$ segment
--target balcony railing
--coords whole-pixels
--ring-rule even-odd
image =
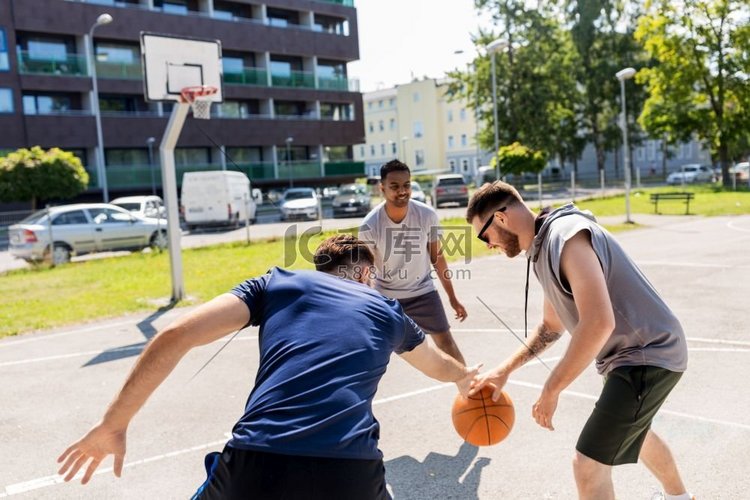
[[[339,161],[327,162],[324,164],[326,176],[351,175],[356,175],[365,176],[365,162],[346,160],[348,161]]]
[[[261,86],[268,86],[267,73],[265,69],[259,68],[245,67],[242,72],[227,72],[225,71],[223,75],[225,83],[230,84]]]
[[[96,66],[97,78],[118,79],[137,79],[139,80],[143,78],[142,65],[138,62],[134,63],[97,61]]]
[[[279,179],[285,179],[318,178],[322,175],[319,161],[302,160],[304,161],[298,161],[286,162],[280,161],[278,167]]]
[[[315,88],[315,77],[312,72],[292,71],[288,74],[271,74],[272,82],[272,86],[277,87],[310,88]]]
[[[325,3],[331,3],[352,7],[354,6],[354,0],[315,0],[317,1]]]
[[[53,56],[46,57],[30,54],[26,51],[18,50],[18,57],[19,73],[26,74],[60,75],[65,76],[88,76],[86,57],[76,54],[69,54],[61,58]]]
[[[150,187],[153,181],[156,187],[161,187],[161,170],[159,165],[112,165],[106,167],[108,186],[115,189],[122,188],[131,188]],[[247,163],[227,164],[225,169],[244,172],[251,180],[274,179],[274,168],[272,162]],[[192,165],[177,165],[175,170],[178,186],[181,185],[183,176],[186,172],[205,171],[214,171],[223,169],[221,164],[194,164]],[[95,169],[89,170],[90,179],[89,186],[94,187],[98,185]]]
[[[120,1],[116,1],[111,4],[105,4],[109,6],[132,9],[147,10],[171,15],[196,16],[208,18],[220,21],[238,22],[260,24],[273,27],[279,27],[283,29],[297,29],[317,31],[314,26],[294,24],[289,24],[282,26],[274,25],[267,21],[265,22],[261,19],[231,15],[231,17],[223,13],[216,13],[213,15],[207,12],[193,10],[181,11],[175,11],[166,10],[162,7],[157,7],[149,8],[149,6]],[[317,0],[326,3],[333,3],[353,7],[353,0]],[[101,2],[89,0],[66,0],[73,2],[94,4],[101,5]],[[344,36],[348,36],[342,33],[335,33]]]

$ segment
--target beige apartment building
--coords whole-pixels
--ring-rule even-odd
[[[385,89],[363,94],[366,143],[354,146],[354,161],[364,161],[367,175],[377,175],[382,164],[392,159],[397,158],[407,163],[415,174],[461,173],[468,179],[474,178],[485,154],[477,146],[475,138],[477,127],[474,113],[463,100],[450,102],[447,94],[447,80],[423,79]]]

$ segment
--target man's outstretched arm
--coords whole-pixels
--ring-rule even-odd
[[[243,327],[249,322],[250,316],[247,305],[235,295],[223,294],[176,320],[156,335],[149,343],[136,362],[121,390],[110,404],[102,420],[83,437],[66,449],[57,460],[62,464],[58,474],[67,474],[64,480],[69,481],[89,461],[81,484],[86,484],[102,460],[112,453],[115,457],[114,472],[117,477],[121,475],[126,447],[126,434],[129,423],[155,390],[166,378],[186,353],[194,347],[212,342]]]
[[[456,383],[459,390],[464,396],[468,396],[469,389],[481,366],[466,367],[452,357],[437,348],[428,337],[411,351],[401,353],[400,357],[427,376],[440,381]]]

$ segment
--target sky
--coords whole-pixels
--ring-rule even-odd
[[[463,68],[473,59],[475,51],[470,35],[476,33],[479,25],[490,26],[486,15],[480,19],[472,0],[354,0],[358,18],[360,53],[360,60],[348,65],[348,76],[360,79],[360,91],[367,92],[412,81],[412,76],[421,78],[425,76],[437,78],[456,68]],[[463,54],[453,54],[458,50],[464,50]]]

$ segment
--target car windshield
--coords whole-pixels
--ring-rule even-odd
[[[459,177],[460,178],[449,178],[439,179],[438,184],[442,186],[445,185],[463,185],[465,184],[463,179]]]
[[[286,200],[292,200],[309,198],[313,198],[313,191],[289,191],[285,193],[284,198]]]
[[[340,189],[339,194],[347,195],[356,194],[363,194],[364,192],[364,188],[360,186],[345,186]]]
[[[140,203],[134,202],[120,202],[116,203],[116,205],[124,209],[132,212],[136,212],[140,211],[141,206]]]
[[[45,218],[47,214],[47,210],[41,210],[36,212],[35,212],[19,222],[17,224],[34,224],[41,223]]]
[[[684,171],[687,172],[695,172],[699,169],[696,167],[684,167]]]

